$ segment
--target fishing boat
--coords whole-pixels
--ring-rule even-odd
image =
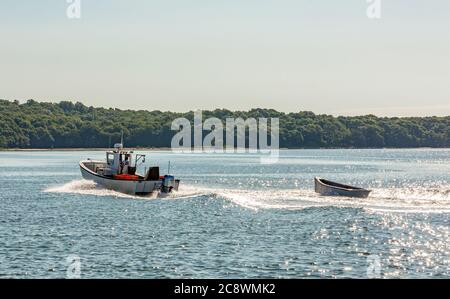
[[[315,192],[325,196],[341,196],[361,198],[367,198],[372,190],[369,190],[362,188],[346,185],[339,183],[334,182],[316,177],[315,180]]]
[[[159,166],[151,167],[145,173],[145,175],[140,175],[136,172],[138,165],[145,162],[145,155],[139,154],[134,155],[133,151],[128,151],[123,149],[123,143],[114,145],[114,150],[106,151],[106,160],[93,160],[89,159],[78,162],[81,171],[82,177],[87,180],[93,181],[102,187],[123,193],[142,196],[148,195],[157,192],[163,196],[178,190],[180,180],[176,180],[173,175],[168,175],[160,176]]]

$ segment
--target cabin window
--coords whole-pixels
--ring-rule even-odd
[[[113,165],[114,161],[114,155],[112,154],[107,154],[107,164],[109,165]]]

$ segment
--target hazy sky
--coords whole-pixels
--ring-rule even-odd
[[[450,0],[382,0],[382,19],[370,20],[366,14],[367,0],[119,0],[81,0],[81,20],[68,19],[66,14],[67,0],[0,0],[0,98],[21,101],[32,98],[41,101],[74,100],[90,105],[133,109],[187,111],[193,109],[226,108],[230,109],[273,108],[282,111],[310,110],[314,112],[347,115],[363,114],[392,115],[450,115]]]

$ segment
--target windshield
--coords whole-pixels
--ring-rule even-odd
[[[107,163],[108,165],[112,165],[114,161],[114,155],[110,153],[108,153],[107,156]]]

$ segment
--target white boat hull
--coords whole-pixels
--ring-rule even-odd
[[[81,173],[83,178],[87,180],[93,181],[104,188],[116,191],[123,193],[134,195],[146,195],[150,194],[154,192],[159,192],[161,188],[162,182],[161,180],[156,181],[142,180],[144,179],[135,181],[115,179],[110,177],[103,176],[94,172],[85,165],[85,163],[95,163],[95,161],[80,161],[80,167]],[[104,163],[99,161],[98,163]]]

